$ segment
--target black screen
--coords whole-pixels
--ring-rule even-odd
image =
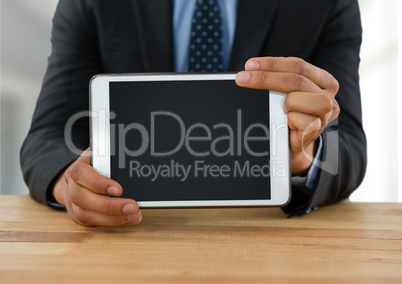
[[[224,200],[247,200],[270,199],[269,154],[269,95],[267,91],[247,89],[238,87],[233,80],[218,80],[214,81],[168,81],[146,82],[110,82],[111,138],[111,177],[122,185],[124,192],[123,196],[140,201]]]

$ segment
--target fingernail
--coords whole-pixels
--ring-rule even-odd
[[[336,100],[334,98],[333,110],[335,110],[339,109],[339,106]]]
[[[236,82],[240,84],[244,84],[248,82],[250,78],[250,74],[249,72],[241,71],[243,72],[239,72],[236,76]]]
[[[110,196],[116,196],[114,197],[120,196],[120,191],[118,187],[114,186],[110,186],[107,190],[107,194]]]
[[[129,204],[124,205],[122,209],[123,214],[128,215],[136,214],[138,210],[137,206],[134,205],[136,204],[131,203],[127,203]]]
[[[137,212],[136,214],[130,215],[127,216],[127,221],[130,222],[136,221],[138,223],[142,220],[142,216],[141,211]]]
[[[258,62],[256,61],[248,61],[246,64],[246,70],[250,71],[254,71],[259,70],[260,66]]]
[[[287,113],[288,115],[289,111],[287,107],[286,104],[283,104],[283,110],[286,115]]]

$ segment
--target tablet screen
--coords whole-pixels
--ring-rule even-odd
[[[111,178],[119,182],[124,190],[123,197],[133,198],[138,201],[231,200],[255,200],[271,198],[270,178],[269,103],[269,92],[238,87],[233,80],[199,81],[157,81],[109,82],[110,98]]]

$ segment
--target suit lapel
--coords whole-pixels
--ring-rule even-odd
[[[232,71],[238,71],[244,69],[244,64],[250,57],[259,56],[261,52],[264,43],[267,37],[276,9],[279,0],[239,0],[238,6],[237,23],[234,41],[229,68]]]
[[[171,0],[160,0],[156,1],[146,0],[134,0],[134,14],[136,18],[140,42],[141,50],[143,57],[145,72],[169,72],[173,70],[173,66],[172,13],[172,4]]]

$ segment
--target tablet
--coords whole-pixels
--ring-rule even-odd
[[[90,81],[90,114],[91,158],[93,167],[100,173],[119,182],[123,188],[123,197],[135,199],[141,207],[266,206],[281,206],[287,203],[290,197],[290,162],[287,117],[283,110],[285,95],[264,90],[258,90],[239,87],[235,82],[235,74],[189,74],[139,74],[97,75]]]

